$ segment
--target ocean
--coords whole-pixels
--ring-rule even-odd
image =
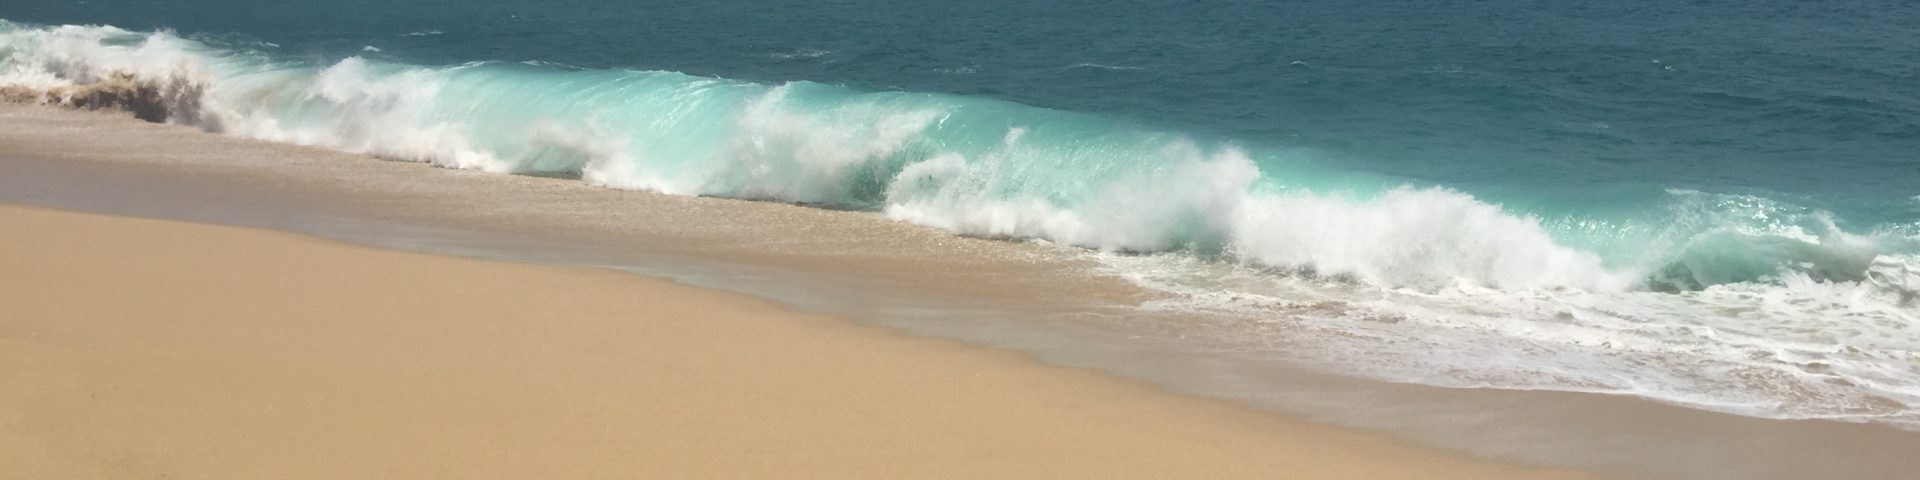
[[[1101,271],[1161,294],[1132,308],[1232,320],[1192,335],[1221,349],[1256,350],[1285,335],[1288,361],[1346,375],[1446,387],[1610,393],[1754,417],[1920,424],[1920,94],[1920,5],[1904,2],[1624,1],[1582,6],[1539,2],[1123,1],[1095,2],[448,1],[170,2],[90,0],[6,2],[0,15],[0,94],[130,107],[150,118],[233,135],[497,173],[568,177],[610,188],[791,203],[869,214],[971,236],[1051,244],[1099,259]]]

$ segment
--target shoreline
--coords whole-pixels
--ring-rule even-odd
[[[1049,477],[1578,478],[1571,473],[1518,467],[1260,412],[1222,401],[1182,396],[1088,370],[1039,365],[1015,354],[897,333],[789,310],[755,299],[609,271],[506,263],[369,249],[283,233],[0,205],[0,222],[15,232],[0,239],[0,262],[8,271],[0,323],[0,377],[15,387],[0,395],[0,462],[24,477],[609,477]]]
[[[918,336],[955,339],[1031,356],[1038,363],[1088,368],[1185,396],[1234,401],[1310,421],[1377,432],[1402,440],[1508,461],[1661,478],[1900,478],[1920,437],[1882,426],[1813,421],[1779,421],[1692,410],[1630,397],[1560,392],[1444,388],[1394,384],[1279,368],[1264,359],[1138,344],[1143,333],[1074,320],[1112,315],[1111,305],[1137,305],[1142,295],[1130,285],[1091,273],[1083,260],[1032,244],[966,238],[862,215],[763,202],[681,197],[600,188],[560,179],[489,174],[373,159],[360,155],[232,138],[184,127],[138,122],[123,115],[0,105],[0,183],[0,202],[111,214],[287,231],[380,248],[537,264],[602,266],[768,299],[807,312],[826,313]]]

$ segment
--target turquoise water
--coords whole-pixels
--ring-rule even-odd
[[[1043,240],[1101,251],[1115,272],[1185,300],[1148,306],[1271,319],[1387,340],[1341,348],[1414,358],[1441,354],[1440,367],[1488,372],[1436,380],[1414,363],[1327,361],[1366,375],[1450,385],[1626,392],[1715,409],[1774,416],[1909,419],[1920,396],[1920,334],[1912,328],[1920,271],[1920,73],[1920,6],[1897,2],[1612,2],[1600,7],[1519,2],[746,2],[316,1],[284,6],[210,0],[183,4],[91,0],[0,4],[0,82],[49,91],[128,73],[164,99],[168,120],[219,132],[504,173],[578,176],[594,185],[860,209],[968,235]],[[1348,318],[1299,318],[1298,305],[1328,301],[1414,322],[1387,329]],[[1486,352],[1528,352],[1489,366]],[[1655,363],[1660,374],[1622,376]]]

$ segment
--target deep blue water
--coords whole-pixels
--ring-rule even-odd
[[[642,68],[763,81],[809,80],[871,88],[987,96],[1043,107],[1114,115],[1168,129],[1214,133],[1245,142],[1317,149],[1326,164],[1493,192],[1548,187],[1580,197],[1619,189],[1670,188],[1773,193],[1848,213],[1857,222],[1912,221],[1920,204],[1920,96],[1920,4],[1896,1],[1617,1],[1584,6],[1532,1],[826,1],[360,1],[24,1],[0,4],[0,18],[46,24],[109,24],[132,29],[168,28],[198,36],[247,38],[276,43],[290,53],[338,60],[373,45],[395,59],[426,65],[482,60],[547,61],[588,68]]]

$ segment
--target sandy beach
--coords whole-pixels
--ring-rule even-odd
[[[7,284],[0,291],[1,365],[7,402],[0,406],[0,465],[34,463],[24,478],[72,477],[83,467],[105,476],[192,476],[139,466],[156,457],[250,471],[197,477],[466,477],[584,469],[582,476],[629,477],[676,468],[760,468],[794,477],[803,461],[816,476],[854,476],[885,460],[923,469],[904,476],[1035,476],[1034,471],[1188,477],[1274,467],[1311,479],[1436,457],[1452,465],[1541,465],[1636,478],[1905,478],[1920,436],[1882,425],[1824,421],[1784,421],[1700,411],[1626,396],[1402,385],[1294,368],[1262,358],[1147,341],[1207,332],[1207,317],[1151,317],[1137,291],[1071,252],[1028,243],[962,237],[867,215],[776,203],[676,196],[593,187],[572,179],[488,174],[213,134],[189,127],[138,121],[123,114],[0,104],[0,205],[12,204],[0,226]],[[204,262],[159,254],[166,238],[141,226],[257,235],[387,259],[408,258],[515,270],[512,276],[385,271],[416,262],[322,261],[296,247],[206,248]],[[681,322],[651,298],[695,299],[726,299],[683,309],[705,318],[749,304],[777,317],[735,323]],[[971,383],[977,365],[944,366],[928,352],[984,358],[1021,372],[993,390]],[[522,275],[527,272],[590,274],[625,286],[585,288]],[[47,210],[93,213],[89,235],[24,218],[72,217]],[[53,349],[53,332],[70,332],[113,348]],[[17,413],[20,391],[66,413]],[[802,427],[772,428],[769,419],[802,422],[794,413],[839,415]],[[130,395],[131,385],[175,388],[163,401]],[[1173,448],[1188,461],[1135,466]],[[212,274],[263,260],[250,277]],[[802,347],[823,343],[846,347],[833,358]],[[298,404],[325,414],[267,416]],[[709,345],[659,332],[707,332]],[[711,418],[742,418],[730,431],[702,423]],[[714,409],[695,416],[647,402]],[[25,317],[27,300],[44,309],[64,315]],[[813,397],[761,386],[820,388]],[[1059,390],[1066,406],[1032,403]],[[119,402],[83,410],[96,394]],[[730,413],[763,396],[750,417]],[[816,456],[786,443],[832,450]],[[1077,390],[1090,380],[1115,390]],[[708,476],[752,476],[729,469]]]
[[[682,2],[481,0],[447,5],[319,2],[0,2],[0,478],[1614,478],[1694,480],[1913,479],[1920,463],[1920,151],[1919,44],[1903,41],[1920,12],[1854,2],[1667,2],[1515,8],[1482,2],[1357,5],[1347,2]]]
[[[1540,478],[1577,476],[1474,459],[1359,432],[1309,424],[1223,402],[1178,396],[1090,371],[1037,365],[1019,355],[898,334],[833,318],[796,313],[755,299],[609,271],[511,264],[376,250],[284,233],[0,206],[0,372],[0,478]]]

